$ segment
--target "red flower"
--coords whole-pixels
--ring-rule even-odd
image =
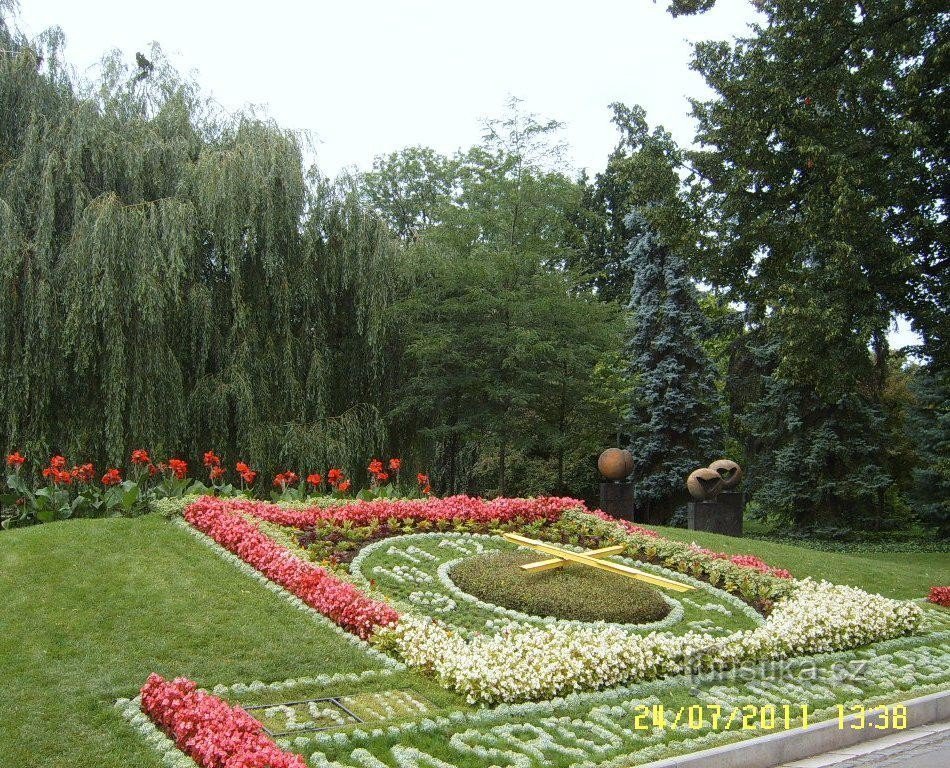
[[[70,471],[66,469],[66,459],[60,455],[56,455],[51,458],[48,466],[42,470],[43,477],[50,479],[55,485],[70,485],[73,481],[73,475]]]
[[[226,470],[221,466],[212,466],[209,472],[209,476],[212,481],[217,481],[225,475]]]
[[[131,463],[138,465],[147,465],[151,463],[151,460],[147,451],[140,449],[136,449],[132,451],[131,458]]]
[[[950,607],[950,586],[932,586],[929,592],[928,601],[935,604]]]
[[[102,484],[106,486],[111,486],[119,484],[122,480],[120,470],[116,468],[110,468],[101,479]]]
[[[423,473],[417,473],[417,481],[420,486],[426,486],[430,484],[430,479],[428,475]]]
[[[286,471],[288,472],[279,473],[274,477],[273,484],[275,486],[281,487],[282,490],[288,486],[295,484],[299,478],[293,471]]]
[[[351,487],[351,482],[348,480],[343,480],[337,487],[338,491],[342,493],[346,493]]]
[[[333,468],[329,470],[327,477],[328,483],[332,486],[336,486],[346,478],[342,470]]]
[[[219,467],[221,464],[221,459],[212,451],[208,451],[204,453],[203,459],[203,463],[206,468],[210,469],[213,467]]]
[[[258,473],[250,468],[249,465],[244,462],[236,462],[236,470],[242,478],[243,482],[249,485],[253,484],[255,481]]]
[[[322,476],[318,473],[313,473],[307,476],[307,483],[316,488],[320,486],[323,480]]]
[[[71,474],[71,479],[81,483],[88,483],[92,481],[95,473],[94,468],[92,463],[87,463],[79,467],[73,467]]]
[[[18,470],[25,462],[27,459],[18,452],[13,453],[8,455],[6,460],[7,466]]]
[[[371,474],[376,475],[383,471],[383,463],[378,459],[374,459],[368,464],[368,469]]]
[[[243,709],[231,705],[219,698],[197,688],[195,683],[185,678],[168,681],[156,674],[151,674],[141,690],[141,709],[160,729],[170,736],[176,745],[202,768],[263,768],[307,768],[303,757],[282,751],[267,734],[262,725]]]
[[[168,460],[168,468],[178,480],[184,479],[187,476],[188,466],[186,462],[180,459],[174,458]]]
[[[388,463],[389,469],[394,472],[399,472],[401,468],[401,459],[397,458],[391,458]]]
[[[376,474],[375,479],[380,483],[386,482],[389,478],[389,474],[385,472],[380,472]]]

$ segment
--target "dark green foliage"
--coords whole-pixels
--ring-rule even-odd
[[[932,371],[925,369],[917,369],[909,385],[915,401],[907,414],[907,429],[917,449],[918,461],[913,473],[914,487],[909,495],[910,503],[924,524],[936,527],[942,537],[950,537],[950,374],[946,371]]]
[[[698,303],[697,291],[687,275],[685,262],[658,238],[643,215],[634,210],[625,223],[634,234],[628,249],[630,270],[635,276],[629,305],[631,329],[627,348],[634,385],[629,429],[633,439],[630,448],[633,455],[637,503],[648,521],[664,522],[678,503],[685,503],[685,476],[719,456],[723,448],[722,405],[715,385],[717,368],[707,355],[702,342],[710,335],[707,320]]]
[[[537,553],[518,551],[501,551],[466,559],[451,569],[451,578],[458,587],[484,601],[537,616],[553,616],[564,619],[583,621],[604,621],[636,624],[658,621],[668,614],[671,608],[656,589],[636,580],[577,564],[538,573],[526,573],[519,566],[542,559]]]
[[[698,185],[705,207],[717,215],[718,246],[708,250],[705,266],[708,276],[750,306],[758,317],[779,306],[787,310],[775,321],[782,326],[782,375],[833,389],[849,367],[867,365],[860,359],[875,335],[883,336],[894,312],[907,315],[924,338],[927,356],[946,362],[948,322],[946,201],[950,115],[945,94],[950,17],[944,3],[927,0],[874,0],[870,2],[760,0],[756,5],[765,21],[733,45],[712,41],[697,46],[693,64],[716,94],[712,100],[694,102],[699,142],[708,148],[691,154],[703,180]]]
[[[602,387],[610,382],[605,370],[619,346],[619,314],[616,308],[597,301],[566,266],[574,261],[578,236],[574,223],[580,205],[579,190],[561,170],[558,124],[523,114],[513,101],[505,118],[486,122],[484,142],[449,159],[416,147],[379,160],[365,180],[366,194],[380,212],[412,237],[404,257],[412,282],[392,316],[407,355],[389,415],[391,432],[412,437],[411,450],[425,456],[438,490],[509,494],[535,494],[553,491],[592,495],[594,457],[612,437],[618,417]]]
[[[363,209],[349,181],[332,185],[316,176],[305,178],[296,136],[247,115],[216,121],[193,87],[170,70],[157,47],[149,53],[149,73],[107,58],[98,91],[79,92],[64,75],[56,33],[32,44],[4,28],[0,32],[0,276],[4,290],[0,296],[0,418],[4,426],[3,447],[20,449],[39,462],[52,451],[99,464],[122,462],[133,447],[149,447],[158,458],[175,453],[193,460],[211,447],[231,462],[245,458],[261,469],[342,466],[354,473],[384,440],[379,391],[389,372],[387,309],[395,292],[395,245],[383,223]]]

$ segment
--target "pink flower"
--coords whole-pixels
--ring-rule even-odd
[[[302,757],[282,751],[268,736],[259,722],[241,708],[233,707],[221,699],[197,688],[195,683],[185,678],[168,681],[153,672],[141,689],[141,708],[172,740],[202,768],[307,768]]]
[[[929,602],[946,607],[950,607],[950,586],[932,586],[929,592],[928,598]]]

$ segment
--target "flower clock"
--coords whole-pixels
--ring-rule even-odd
[[[944,609],[875,595],[854,587],[801,578],[752,556],[730,556],[664,538],[647,529],[613,519],[570,498],[486,499],[459,497],[330,502],[313,506],[203,497],[186,506],[181,524],[216,552],[348,640],[374,667],[360,674],[338,675],[324,669],[312,679],[240,684],[203,691],[190,681],[150,677],[137,699],[118,703],[125,714],[174,763],[212,768],[307,766],[626,765],[735,738],[737,731],[714,727],[708,713],[729,707],[770,706],[757,729],[784,718],[785,728],[834,714],[832,708],[890,691],[945,685],[950,675],[950,615]],[[664,708],[689,695],[697,701],[688,722],[665,723]],[[406,681],[425,680],[445,692],[433,703]],[[862,661],[863,675],[842,678],[842,662]],[[548,560],[522,542],[543,542],[542,552],[578,553]],[[739,670],[783,669],[779,679],[766,674],[740,675]],[[372,465],[377,475],[401,468]],[[588,562],[616,564],[616,568],[587,567]],[[623,578],[628,571],[647,578]]]

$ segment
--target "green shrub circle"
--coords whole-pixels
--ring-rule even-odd
[[[570,564],[564,567],[532,574],[521,569],[520,565],[543,559],[536,553],[506,550],[487,553],[462,560],[451,569],[450,577],[458,588],[485,602],[533,615],[586,622],[603,621],[626,624],[643,624],[661,620],[670,612],[671,606],[656,589],[640,581],[579,564]]]

